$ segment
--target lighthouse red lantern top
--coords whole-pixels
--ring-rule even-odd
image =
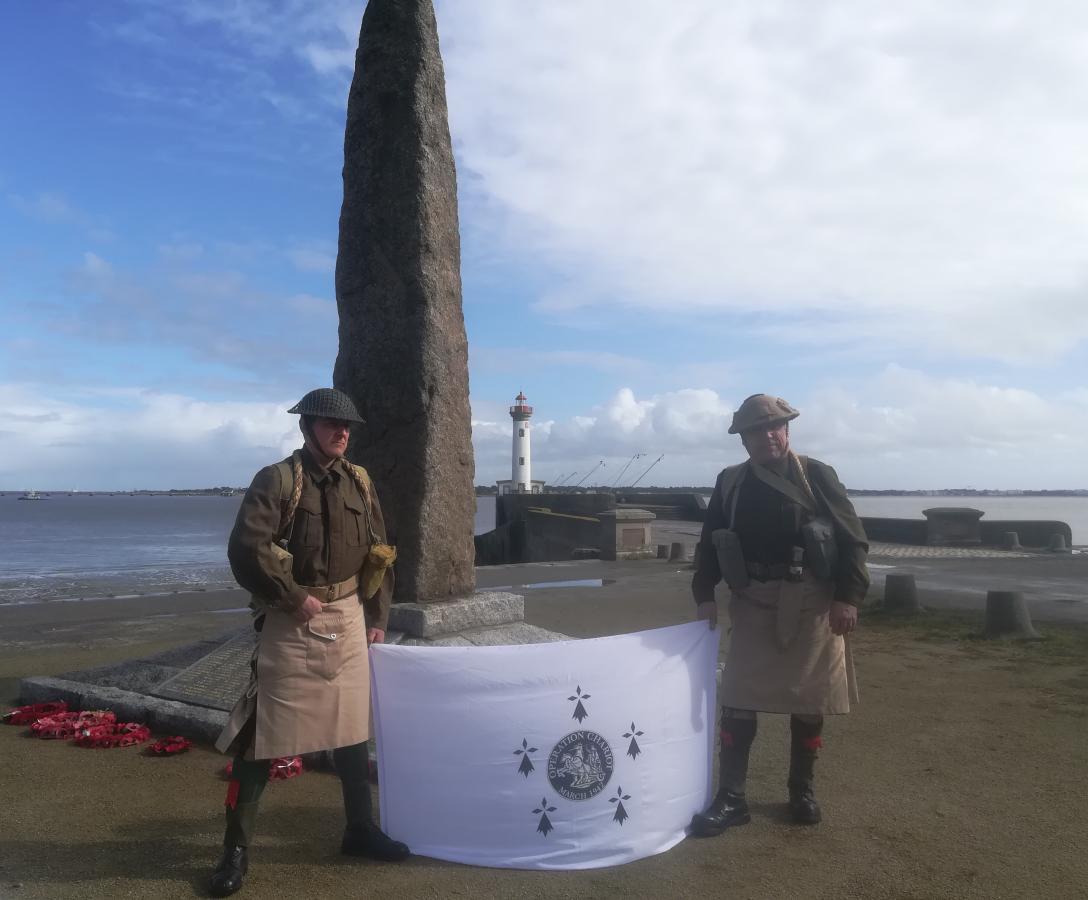
[[[533,413],[533,408],[526,403],[526,398],[523,392],[520,392],[515,399],[515,404],[509,408],[509,413],[511,417],[517,420],[529,419]]]

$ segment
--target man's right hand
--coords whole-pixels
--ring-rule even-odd
[[[311,595],[307,595],[304,601],[298,609],[294,611],[293,616],[295,620],[301,623],[306,623],[321,611],[322,605],[320,600]]]
[[[698,619],[707,620],[711,630],[717,627],[718,610],[716,601],[708,601],[697,604],[697,615]]]

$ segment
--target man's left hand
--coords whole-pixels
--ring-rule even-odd
[[[829,616],[829,623],[831,631],[836,635],[844,635],[852,632],[856,629],[858,621],[858,614],[857,607],[851,604],[839,601],[832,601]]]
[[[385,632],[383,629],[372,627],[367,629],[366,634],[368,645],[373,644],[379,644],[384,642]]]

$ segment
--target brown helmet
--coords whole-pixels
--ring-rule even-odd
[[[353,400],[345,393],[333,388],[319,388],[309,392],[294,406],[288,410],[288,414],[299,414],[360,423],[366,422],[359,414]]]
[[[747,397],[734,413],[728,433],[737,434],[753,428],[758,428],[778,422],[789,421],[799,416],[799,412],[782,399],[766,394],[757,394]]]

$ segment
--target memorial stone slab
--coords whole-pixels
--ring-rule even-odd
[[[150,691],[151,695],[203,707],[229,711],[244,691],[250,679],[250,664],[255,644],[255,634],[251,632],[235,637]]]

